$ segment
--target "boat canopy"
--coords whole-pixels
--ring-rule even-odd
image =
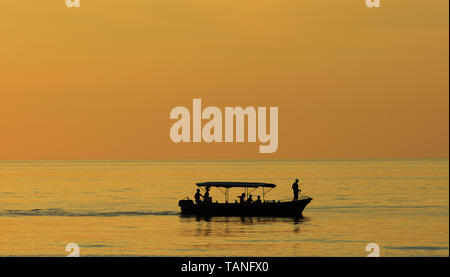
[[[277,186],[274,184],[268,183],[248,182],[203,182],[195,184],[199,187],[216,187],[231,188],[236,187],[253,188],[263,187],[273,188]]]

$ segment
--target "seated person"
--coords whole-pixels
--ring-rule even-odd
[[[258,194],[257,198],[258,199],[254,202],[258,204],[262,203],[260,196]]]
[[[245,202],[245,193],[242,193],[239,197],[238,195],[239,200],[239,204],[240,202],[241,204]]]
[[[253,203],[252,195],[251,194],[248,196],[247,203]]]
[[[206,191],[204,197],[204,202],[208,203],[212,203],[212,199],[209,195],[209,192],[210,188],[208,187],[206,187]]]
[[[197,189],[197,191],[194,197],[196,203],[198,204],[202,202],[201,199],[202,196],[200,192],[200,189]]]

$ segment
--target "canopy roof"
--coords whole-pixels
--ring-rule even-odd
[[[268,183],[248,182],[204,182],[195,184],[199,187],[209,187],[207,186],[214,187],[222,187],[226,188],[241,187],[252,187],[250,188],[266,187],[273,188],[277,186],[274,184]]]

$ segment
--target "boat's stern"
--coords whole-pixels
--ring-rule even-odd
[[[194,206],[195,205],[193,201],[189,199],[182,199],[184,200],[179,200],[179,204],[178,205],[181,209],[182,212],[187,212],[191,210]]]

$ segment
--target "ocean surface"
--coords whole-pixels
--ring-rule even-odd
[[[367,256],[366,247],[368,243],[378,243],[381,256],[449,256],[449,159],[420,160],[279,160],[269,161],[247,160],[203,161],[0,161],[0,256],[67,256],[66,245],[73,242],[80,246],[80,256],[351,256],[360,257]],[[195,183],[203,181],[256,181],[276,183],[277,187],[265,198],[280,200],[292,198],[291,185],[295,178],[300,178],[302,193],[314,198],[304,211],[304,218],[226,217],[201,218],[180,216],[178,200],[188,197],[192,199],[196,188]],[[220,191],[212,188],[213,200],[223,201],[224,197]],[[242,193],[242,189],[236,189],[231,199]]]

